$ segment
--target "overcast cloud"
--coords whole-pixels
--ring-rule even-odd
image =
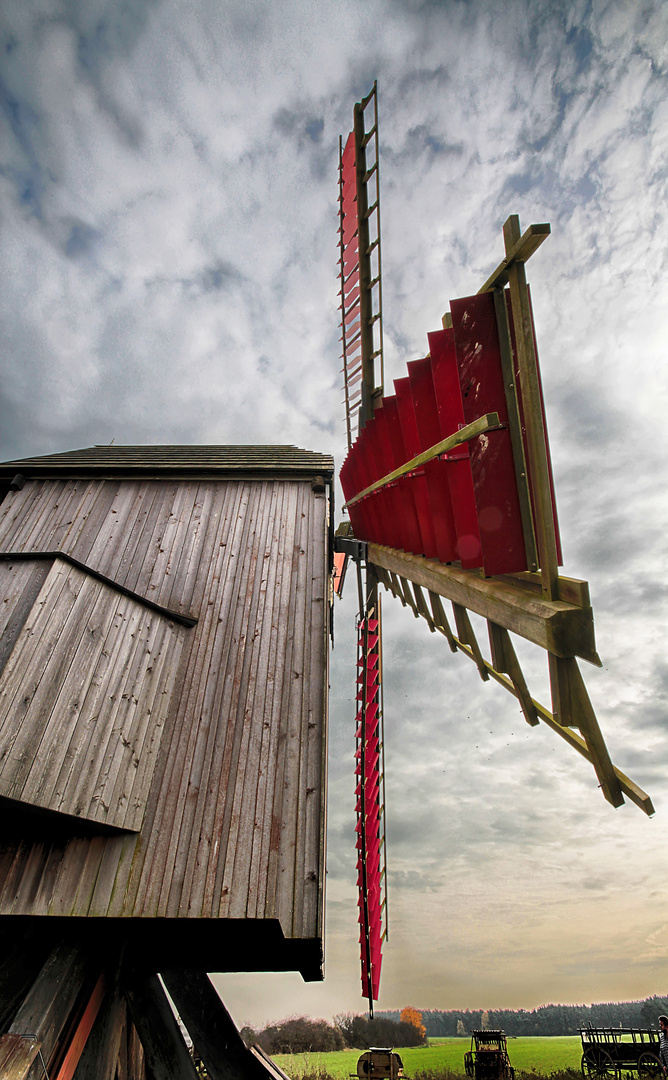
[[[385,642],[390,941],[386,949],[379,1007],[482,1008],[630,998],[666,992],[668,866],[661,850],[668,809],[666,613],[667,440],[668,5],[657,0],[374,0],[326,3],[195,0],[27,0],[5,5],[0,20],[2,139],[0,158],[1,459],[53,452],[99,443],[286,442],[344,457],[336,270],[338,137],[351,129],[352,105],[379,79],[386,386],[421,354],[452,298],[476,292],[503,254],[501,227],[508,214],[552,225],[552,236],[529,263],[567,573],[590,580],[603,670],[582,666],[614,762],[651,793],[658,812],[651,822],[631,804],[615,811],[603,801],[592,769],[546,728],[529,729],[514,701],[387,597]],[[324,985],[304,985],[298,975],[218,976],[217,983],[237,1022],[261,1023],[293,1012],[324,1016],[365,1006],[359,994],[353,834],[354,590],[338,608],[332,673],[327,975]],[[545,658],[520,648],[534,695],[546,700]]]

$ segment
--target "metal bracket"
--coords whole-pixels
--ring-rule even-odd
[[[335,535],[334,540],[334,551],[346,554],[356,562],[367,562],[367,557],[368,547],[367,542],[354,539],[356,538],[339,536]]]

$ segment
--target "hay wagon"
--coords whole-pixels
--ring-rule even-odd
[[[507,1038],[503,1030],[472,1030],[471,1035],[471,1047],[464,1057],[464,1063],[466,1075],[474,1080],[514,1080],[515,1073],[510,1063],[507,1050]]]
[[[623,1072],[637,1072],[639,1077],[653,1080],[664,1073],[659,1054],[659,1034],[653,1029],[600,1027],[588,1027],[580,1029],[583,1052],[581,1066],[583,1077],[603,1078],[610,1077],[620,1080]]]

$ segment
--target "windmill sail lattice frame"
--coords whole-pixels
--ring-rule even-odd
[[[335,541],[339,562],[354,558],[360,583],[360,626],[367,626],[377,608],[379,584],[447,640],[450,648],[471,658],[484,681],[495,680],[517,698],[528,725],[546,724],[592,764],[605,799],[618,808],[627,798],[649,815],[655,813],[650,797],[612,762],[577,662],[580,658],[601,667],[595,643],[593,614],[587,582],[560,575],[562,555],[534,324],[525,264],[551,232],[548,224],[532,225],[522,234],[518,216],[510,215],[503,228],[505,256],[474,296],[453,300],[439,330],[429,334],[429,354],[408,364],[408,377],[394,381],[394,394],[383,393],[377,87],[354,108],[354,127],[340,153],[340,267],[344,390],[349,451],[340,475],[350,521],[340,524]],[[511,632],[539,646],[547,653],[551,696],[551,709],[532,698],[512,642]],[[361,934],[363,991],[372,1009],[377,989],[368,934]],[[470,618],[471,611],[487,621],[491,659],[484,657]],[[365,912],[367,932],[373,903],[366,875],[359,875],[360,911]],[[365,132],[364,111],[373,100],[373,125]],[[365,149],[372,141],[376,157],[367,169]],[[377,248],[379,265],[374,275],[367,262]],[[444,610],[443,600],[452,602],[454,630]],[[375,213],[377,234],[367,235],[368,220]],[[368,813],[365,799],[358,799],[358,816]],[[360,637],[363,671],[370,665]]]

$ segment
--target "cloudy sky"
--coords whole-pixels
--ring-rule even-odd
[[[474,667],[387,597],[385,650],[390,929],[378,1007],[483,1008],[627,999],[667,991],[668,865],[663,848],[668,806],[668,664],[665,647],[668,445],[666,425],[668,94],[668,5],[658,0],[343,0],[316,4],[300,0],[26,0],[2,6],[0,191],[1,459],[59,451],[99,443],[290,443],[344,457],[337,323],[337,137],[351,129],[353,103],[379,82],[387,389],[425,349],[451,298],[475,293],[502,256],[501,223],[515,211],[523,223],[550,221],[553,233],[529,264],[553,452],[566,573],[590,580],[603,670],[582,666],[614,762],[651,793],[658,813],[651,822],[632,804],[615,811],[602,799],[591,767],[543,726],[530,730],[507,692],[479,680]],[[338,608],[332,672],[327,974],[324,985],[303,984],[297,975],[218,976],[216,982],[237,1022],[259,1024],[294,1012],[325,1016],[365,1007],[359,992],[354,878],[353,755],[354,589]],[[534,695],[547,702],[545,660],[522,649]]]

